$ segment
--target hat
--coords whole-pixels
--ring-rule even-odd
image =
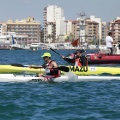
[[[40,57],[51,57],[51,54],[47,52],[45,53]]]
[[[82,50],[77,50],[73,53],[75,54],[79,53],[77,52],[81,53],[85,52],[83,48]]]

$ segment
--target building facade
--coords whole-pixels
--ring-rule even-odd
[[[88,43],[91,42],[96,42],[97,39],[98,41],[99,37],[99,24],[97,22],[93,21],[86,20],[86,30],[85,28],[86,34],[86,40]]]
[[[44,26],[43,24],[44,30],[44,42],[58,42],[58,40],[60,36],[65,34],[65,28],[66,24],[65,26],[64,10],[61,8],[55,5],[49,5],[49,6],[44,8],[43,11],[43,20],[44,18],[43,22]]]
[[[28,44],[35,43],[37,43],[41,41],[40,38],[41,38],[40,35],[40,29],[41,27],[40,22],[36,21],[35,21],[33,17],[28,17],[28,19],[25,19],[20,21],[16,20],[17,21],[9,20],[7,22],[7,31],[10,32],[14,32],[18,35],[27,35],[28,37]]]
[[[79,25],[80,27],[79,22],[78,20],[67,20],[66,23],[66,39],[68,39],[70,41],[77,39],[80,37],[80,32],[79,34],[80,29]]]
[[[80,17],[79,19],[78,17],[77,20],[71,20],[67,21],[67,35],[68,35],[72,34],[74,37],[74,39],[78,39],[80,40],[80,44],[82,44],[92,42],[99,39],[99,23],[95,22],[96,21],[91,21],[90,18],[87,18],[83,21],[82,22],[84,22],[85,23],[81,23],[81,21]]]
[[[117,17],[116,19],[111,22],[110,23],[110,31],[112,31],[112,36],[115,41],[120,41],[120,17]]]
[[[3,35],[3,32],[7,32],[7,24],[5,22],[1,22],[0,25],[0,35]]]
[[[101,44],[105,44],[105,39],[108,34],[109,28],[109,26],[107,22],[102,22],[102,35]]]
[[[99,27],[98,31],[99,33],[99,40],[103,39],[102,38],[102,23],[101,18],[97,18],[94,16],[90,16],[90,20],[98,23]]]

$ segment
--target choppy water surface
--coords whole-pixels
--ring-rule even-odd
[[[52,83],[31,82],[23,83],[0,83],[0,120],[120,120],[120,81],[114,80],[112,81],[103,81],[81,82],[77,82]],[[23,64],[41,64],[43,61],[40,57],[44,51],[38,51],[34,52],[30,51],[0,51],[1,58],[0,59],[0,64],[20,63]],[[59,56],[51,52],[53,56],[53,59],[57,60],[59,64],[66,64],[66,62],[62,60]],[[71,52],[72,51],[59,51],[61,54],[65,55]]]

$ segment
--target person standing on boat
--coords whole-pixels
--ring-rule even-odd
[[[110,54],[113,54],[113,46],[114,42],[112,36],[112,32],[109,32],[107,37],[106,38],[106,46],[109,50],[110,48],[111,53],[110,51]]]
[[[58,67],[58,64],[55,62],[57,61],[51,60],[51,54],[48,52],[47,52],[45,53],[41,56],[43,59],[45,63],[41,66],[44,68],[45,68],[45,75],[46,77],[51,78],[61,77],[60,76],[60,71],[56,69],[53,69]],[[38,77],[45,76],[43,75],[39,74],[38,76],[40,76]]]

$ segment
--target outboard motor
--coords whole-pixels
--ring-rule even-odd
[[[86,56],[89,62],[91,59],[90,55],[86,55]]]
[[[117,44],[114,44],[113,47],[113,54],[117,54]]]
[[[117,46],[117,50],[116,54],[119,54],[120,56],[120,43],[118,43]]]

